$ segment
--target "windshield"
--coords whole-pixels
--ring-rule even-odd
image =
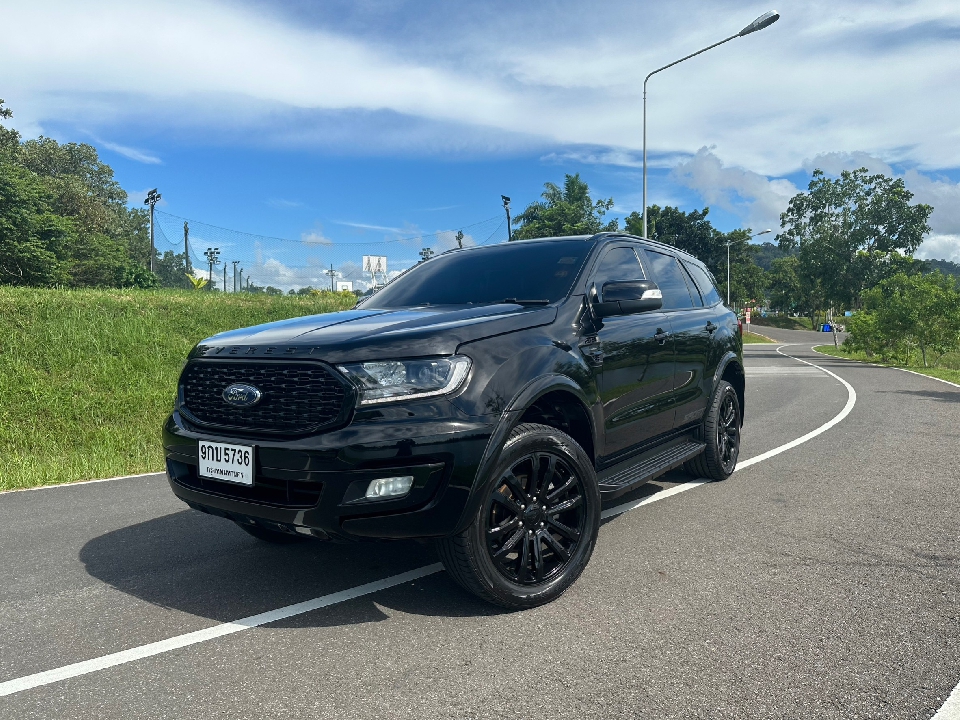
[[[443,255],[416,266],[379,291],[364,303],[364,308],[392,308],[428,305],[456,305],[497,303],[506,300],[556,302],[567,294],[593,244],[581,239],[514,243],[508,243]]]

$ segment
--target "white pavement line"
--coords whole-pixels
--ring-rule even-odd
[[[747,460],[738,463],[736,470],[738,471],[798,446],[820,435],[836,425],[849,415],[855,405],[857,397],[854,388],[847,382],[832,372],[810,362],[782,353],[781,349],[787,344],[779,346],[776,350],[778,354],[818,369],[842,383],[848,391],[848,399],[843,409],[833,418],[819,427],[799,438]]]
[[[238,620],[73,664],[0,683],[0,697],[168,652],[347,601],[442,571],[442,564],[436,563],[377,581]],[[848,401],[844,409],[830,421],[803,437],[738,464],[736,471],[765,460],[811,439],[837,424],[852,410],[856,400],[856,392],[848,383],[831,372],[804,360],[780,353],[784,356],[815,367],[832,376],[845,385],[849,394]],[[640,500],[609,508],[601,513],[602,520],[698,487],[710,481],[696,480],[672,487]],[[786,344],[777,348],[778,353]]]
[[[897,370],[905,372],[924,378],[933,380],[950,385],[960,389],[960,384],[955,383],[929,375],[904,368],[873,363],[857,359],[840,357],[821,352],[815,346],[810,349],[819,354],[834,359],[838,359],[849,362],[853,362],[871,366]]]
[[[744,461],[738,462],[735,472],[772,457],[800,445],[830,429],[843,420],[852,410],[856,402],[856,393],[853,387],[843,379],[828,370],[809,362],[780,352],[788,344],[783,344],[776,348],[777,352],[783,356],[811,366],[831,376],[842,383],[848,391],[848,399],[845,406],[838,415],[814,430],[797,439],[754,457]],[[681,484],[660,492],[641,500],[612,507],[602,512],[601,519],[618,515],[646,504],[687,491],[711,481],[704,479]]]
[[[960,720],[960,683],[954,689],[944,704],[930,720]]]
[[[440,563],[436,563],[356,587],[256,615],[111,654],[0,683],[0,696],[4,696],[168,652],[306,613],[373,593],[440,572],[443,568]]]
[[[146,477],[157,475],[163,475],[164,471],[136,474],[106,478],[62,483],[25,488],[16,488],[4,491],[0,491],[0,495],[11,493],[52,489],[57,488],[72,487],[118,480]]]

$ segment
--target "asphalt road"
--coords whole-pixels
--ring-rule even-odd
[[[960,534],[956,494],[960,471],[960,389],[900,371],[831,359],[809,351],[820,335],[765,329],[765,333],[790,344],[781,351],[828,369],[856,388],[856,405],[841,422],[808,442],[744,468],[725,482],[686,486],[693,478],[676,472],[634,495],[654,501],[606,520],[593,559],[578,583],[557,602],[528,612],[504,613],[461,591],[443,572],[272,623],[0,697],[1,718],[494,718],[931,718],[960,680]],[[182,635],[431,565],[437,561],[431,546],[414,543],[263,545],[225,521],[189,510],[172,496],[162,476],[0,494],[0,689],[2,683]],[[748,460],[805,435],[837,416],[850,400],[841,382],[768,346],[747,348],[748,390],[741,460]]]

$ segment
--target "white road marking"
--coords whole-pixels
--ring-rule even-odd
[[[16,488],[4,491],[0,491],[0,495],[10,493],[52,489],[57,488],[81,486],[91,484],[108,482],[118,480],[138,478],[159,475],[163,475],[165,471],[157,471],[159,472],[144,473],[107,478],[54,484],[25,488]]]
[[[871,366],[897,370],[912,374],[924,378],[934,380],[960,389],[960,384],[955,383],[946,380],[922,373],[903,368],[874,363],[852,358],[845,358],[827,354],[820,351],[814,345],[811,349],[815,352],[826,357],[843,360],[849,362],[853,362]]]
[[[734,472],[736,472],[798,446],[825,432],[843,420],[852,410],[856,402],[856,393],[853,387],[843,379],[826,369],[795,357],[784,354],[780,350],[788,345],[784,344],[776,348],[777,352],[783,356],[810,366],[834,378],[843,384],[847,390],[848,396],[847,402],[843,409],[833,418],[819,427],[801,437],[747,460],[738,462]],[[682,484],[656,494],[638,502],[627,503],[610,508],[603,512],[601,517],[605,518],[620,514],[663,497],[668,497],[700,486],[710,480],[699,480]]]
[[[357,598],[443,571],[442,563],[435,563],[387,578],[231,622],[215,625],[211,627],[95,658],[0,683],[0,696],[4,696],[143,659],[271,623]],[[839,414],[822,426],[798,439],[738,464],[736,471],[765,460],[805,442],[833,427],[849,414],[856,402],[856,393],[848,383],[831,372],[804,360],[780,353],[784,356],[819,369],[843,383],[848,391],[848,402]],[[677,495],[705,484],[709,480],[695,480],[664,490],[646,498],[609,508],[601,513],[602,519],[619,515],[642,506]]]
[[[954,689],[944,704],[930,720],[960,720],[960,683]]]
[[[225,623],[111,654],[0,683],[0,696],[4,696],[168,652],[292,617],[370,594],[440,572],[443,568],[439,562],[387,578],[231,622]]]

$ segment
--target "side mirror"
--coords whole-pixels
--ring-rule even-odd
[[[656,283],[651,280],[632,280],[630,281],[616,281],[604,283],[599,300],[593,307],[599,318],[658,310],[662,307],[662,294]]]

